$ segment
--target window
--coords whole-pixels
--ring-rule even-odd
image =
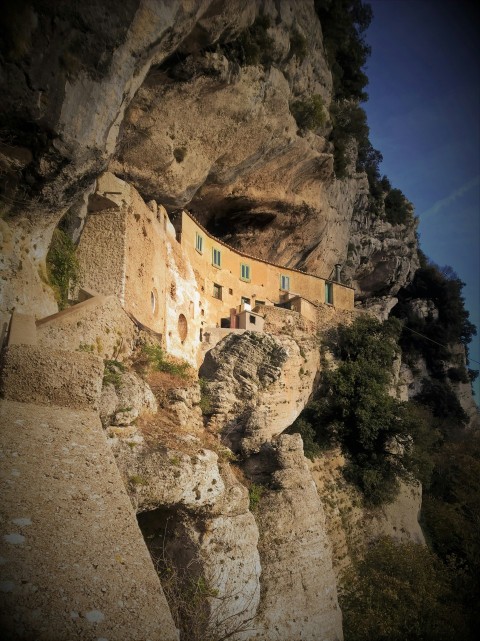
[[[245,281],[250,281],[250,266],[246,264],[242,263],[241,264],[241,279]]]
[[[255,324],[256,322],[256,317],[253,315],[249,315],[249,321],[251,324]]]
[[[263,306],[265,305],[265,301],[257,300],[256,301],[256,306]]]
[[[326,281],[325,286],[325,302],[328,304],[333,304],[333,284]]]
[[[251,301],[251,299],[243,296],[241,298],[241,304],[246,304],[250,305]]]
[[[280,278],[280,289],[282,290],[289,291],[290,289],[290,278],[289,276],[281,275]]]
[[[213,283],[213,297],[219,300],[222,300],[222,287],[219,285],[215,283]]]
[[[213,248],[212,251],[212,264],[217,267],[221,268],[221,253],[219,249]]]
[[[203,238],[197,231],[196,234],[196,250],[200,253],[204,252],[203,251]]]

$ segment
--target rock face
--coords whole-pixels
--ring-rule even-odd
[[[100,416],[104,426],[112,425],[123,426],[130,425],[143,413],[156,413],[158,408],[155,397],[148,385],[139,377],[132,372],[122,371],[118,365],[110,365],[110,375],[117,377],[116,384],[110,383],[103,387],[100,404]]]
[[[112,443],[117,463],[134,505],[139,513],[139,522],[156,566],[165,571],[163,584],[173,612],[179,612],[184,639],[200,640],[210,633],[215,639],[227,634],[237,641],[250,639],[251,622],[257,610],[260,597],[260,564],[258,550],[258,527],[249,509],[248,491],[234,476],[226,462],[219,463],[217,454],[200,446],[197,439],[191,439],[180,448],[152,447],[141,438],[132,441],[131,434],[128,440],[117,438]],[[192,594],[192,585],[204,585],[200,593]]]
[[[262,598],[256,622],[258,626],[255,638],[275,638],[281,641],[300,641],[339,640],[343,639],[340,610],[337,602],[336,585],[333,571],[330,543],[325,531],[325,519],[322,505],[304,455],[301,437],[297,435],[282,435],[259,454],[259,460],[248,462],[247,468],[254,478],[259,478],[266,468],[274,468],[271,478],[271,489],[265,489],[260,499],[258,514],[260,537],[259,549],[262,568]]]
[[[2,638],[16,640],[34,639],[45,640],[108,638],[124,641],[178,641],[178,636],[159,580],[151,561],[97,414],[91,410],[60,407],[57,398],[57,407],[2,400],[0,410],[2,462],[0,480],[2,490],[0,596]]]
[[[253,332],[228,335],[208,353],[199,374],[208,381],[209,394],[212,399],[212,414],[211,425],[220,430],[225,441],[236,451],[240,449],[243,453],[258,451],[261,445],[290,426],[303,408],[311,393],[319,361],[318,351],[311,352],[316,362],[311,369],[307,370],[303,351],[294,339],[287,336],[275,336]]]
[[[4,39],[5,79],[9,89],[1,94],[2,119],[11,139],[0,149],[9,218],[2,221],[4,256],[1,268],[5,307],[44,316],[55,311],[55,303],[45,280],[45,259],[53,229],[63,215],[69,210],[69,226],[76,238],[86,214],[86,200],[96,177],[109,165],[114,172],[131,181],[147,200],[152,198],[171,206],[188,205],[213,231],[250,252],[254,243],[256,255],[328,277],[336,263],[344,263],[344,276],[363,294],[393,292],[406,283],[415,265],[415,240],[412,229],[392,228],[367,216],[367,179],[360,173],[338,181],[334,176],[331,144],[326,140],[331,128],[327,108],[331,98],[332,81],[323,49],[321,28],[312,2],[285,1],[278,3],[237,0],[230,3],[132,0],[122,10],[65,4],[57,12],[47,3],[34,2],[20,12],[11,11],[12,24]],[[271,25],[265,28],[268,61],[263,66],[244,63],[231,44],[260,12]],[[325,104],[324,123],[314,132],[300,131],[291,112],[291,104],[314,95],[321,96]],[[292,43],[301,37],[310,53],[304,60]]]

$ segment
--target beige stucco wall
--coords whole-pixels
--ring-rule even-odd
[[[131,200],[125,212],[125,309],[129,312],[139,321],[156,332],[165,335],[165,311],[167,258],[165,241],[166,237],[167,215],[163,207],[156,214],[150,210],[136,191],[132,189]],[[151,302],[154,295],[155,303]]]
[[[354,310],[354,289],[343,286],[337,283],[333,283],[333,305],[336,309],[343,310]]]
[[[182,222],[181,243],[195,270],[202,274],[205,297],[209,302],[208,324],[215,326],[222,317],[229,317],[231,308],[235,308],[240,304],[242,296],[250,299],[253,307],[257,300],[278,302],[283,292],[280,286],[282,274],[290,278],[290,292],[320,304],[325,303],[325,280],[316,276],[291,269],[280,267],[242,254],[228,247],[208,234],[187,212],[182,212]],[[334,283],[334,307],[341,309],[353,309],[353,289]],[[250,265],[250,282],[241,279],[241,263]],[[221,257],[221,268],[213,265],[213,248],[220,250]],[[213,297],[214,282],[222,287],[222,301]],[[196,248],[196,234],[202,235],[203,245],[201,254]]]
[[[195,273],[183,249],[179,243],[168,235],[166,239],[166,250],[167,254],[166,263],[167,274],[165,304],[166,321],[165,328],[165,347],[167,352],[172,355],[185,360],[196,367],[200,356],[200,329],[206,327],[207,307],[203,301],[204,295],[201,291],[202,281],[201,277]],[[185,336],[181,331],[180,315],[184,317]]]

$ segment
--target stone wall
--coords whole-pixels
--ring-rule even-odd
[[[126,355],[130,355],[133,350],[138,332],[134,323],[125,311],[116,296],[96,296],[53,315],[37,321],[37,331],[38,343],[42,346],[53,350],[57,349],[68,350],[72,352],[84,351],[98,355],[105,359],[113,359],[122,360]]]

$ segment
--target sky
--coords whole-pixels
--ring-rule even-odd
[[[368,116],[371,143],[384,155],[380,171],[388,176],[393,186],[399,188],[414,205],[419,220],[420,246],[430,259],[441,266],[450,265],[466,285],[463,291],[471,321],[480,329],[480,13],[475,2],[468,0],[368,0],[375,15],[365,37],[373,50],[366,67],[369,99],[364,105]],[[470,358],[480,362],[480,342],[478,334],[469,346]],[[480,402],[480,379],[475,383],[476,403]],[[480,369],[480,364],[470,361],[471,369]]]

